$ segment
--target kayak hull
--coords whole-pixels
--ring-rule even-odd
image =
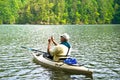
[[[93,74],[92,70],[89,69],[83,66],[71,65],[66,64],[62,62],[56,62],[47,58],[45,58],[43,54],[39,55],[35,55],[38,54],[33,52],[32,54],[34,58],[35,62],[37,62],[37,63],[46,67],[49,67],[55,69],[62,70],[70,74],[74,74],[78,75],[81,74],[85,75],[92,76],[92,72]]]

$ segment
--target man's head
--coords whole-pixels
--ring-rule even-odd
[[[68,41],[70,37],[69,36],[67,33],[65,33],[60,36],[61,38],[61,42],[63,42]]]

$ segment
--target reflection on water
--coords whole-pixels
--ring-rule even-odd
[[[81,64],[85,64],[85,66],[89,68],[94,70],[93,76],[95,80],[111,80],[109,79],[115,80],[119,80],[120,78],[119,74],[120,74],[120,46],[120,26],[118,25],[80,25],[82,26],[77,25],[59,26],[61,25],[56,26],[52,26],[46,25],[47,26],[31,25],[1,25],[0,28],[0,80],[51,80],[90,80],[90,79],[83,75],[72,75],[65,73],[61,71],[55,71],[48,68],[43,67],[43,66],[35,64],[32,60],[32,55],[31,57],[30,51],[24,50],[19,47],[23,46],[32,47],[42,50],[46,51],[47,45],[47,40],[49,36],[54,35],[57,42],[58,41],[59,43],[59,35],[65,32],[66,32],[71,35],[70,41],[72,45],[73,50],[72,51],[72,56],[77,58],[77,59]]]

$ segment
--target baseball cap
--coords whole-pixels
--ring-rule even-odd
[[[62,34],[61,37],[65,38],[67,40],[71,39],[70,38],[70,36],[66,33]]]

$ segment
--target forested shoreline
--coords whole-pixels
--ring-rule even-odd
[[[120,0],[10,0],[4,1],[6,0],[0,0],[0,24],[119,24],[120,22]]]

